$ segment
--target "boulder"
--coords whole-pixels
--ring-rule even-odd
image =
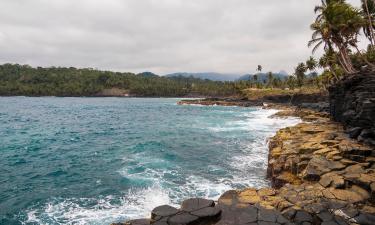
[[[212,207],[216,205],[215,204],[214,201],[200,198],[191,198],[193,199],[188,199],[184,201],[183,202],[181,206],[181,210],[183,211],[190,212],[198,210],[204,208],[208,207]]]
[[[156,207],[156,208],[152,210],[151,215],[151,219],[156,220],[160,219],[162,217],[166,217],[177,214],[179,211],[179,210],[171,206],[167,205],[161,205],[163,206]]]

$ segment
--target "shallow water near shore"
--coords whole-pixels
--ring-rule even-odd
[[[176,205],[184,199],[191,197],[200,197],[216,199],[226,190],[248,187],[264,187],[269,184],[265,177],[268,157],[267,138],[273,136],[278,129],[299,123],[301,119],[295,118],[281,119],[268,117],[278,111],[255,108],[176,105],[177,99],[117,98],[43,98],[5,97],[0,100],[0,224],[104,224],[147,216],[154,207],[164,204]]]

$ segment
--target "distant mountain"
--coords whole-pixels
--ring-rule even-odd
[[[287,79],[288,75],[285,71],[281,71],[278,73],[273,73],[273,77],[275,78],[279,78],[279,79],[283,80]],[[268,73],[257,73],[257,79],[259,82],[263,82],[268,80]],[[254,74],[247,74],[242,76],[237,80],[253,80]]]
[[[143,72],[136,75],[139,75],[137,76],[150,77],[157,77],[159,76],[151,72]]]
[[[164,75],[167,77],[176,77],[180,76],[187,77],[192,77],[196,78],[205,79],[216,81],[233,81],[237,79],[240,75],[236,74],[227,74],[210,72],[204,73],[193,73],[181,72],[179,73],[175,73]]]

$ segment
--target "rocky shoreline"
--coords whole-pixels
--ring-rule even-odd
[[[281,129],[269,142],[269,155],[267,175],[272,184],[272,188],[235,190],[227,191],[221,196],[215,205],[214,201],[196,198],[185,200],[182,204],[180,209],[165,205],[156,208],[152,211],[150,219],[135,220],[116,224],[120,225],[140,225],[153,224],[157,225],[198,224],[202,225],[209,224],[230,225],[251,224],[273,225],[280,224],[322,224],[326,225],[343,224],[375,224],[375,152],[373,147],[359,142],[355,139],[351,139],[341,124],[330,120],[328,113],[315,111],[310,109],[302,109],[298,107],[273,104],[266,104],[265,107],[276,108],[282,110],[273,116],[278,117],[297,116],[302,118],[303,122],[293,127]],[[247,101],[217,100],[205,100],[183,101],[178,104],[191,104],[237,106],[253,106]]]

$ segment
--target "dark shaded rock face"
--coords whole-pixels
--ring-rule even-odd
[[[352,137],[369,144],[375,145],[375,72],[370,73],[364,73],[352,75],[345,78],[329,89],[330,113],[334,120],[343,123],[348,130],[349,135]]]

